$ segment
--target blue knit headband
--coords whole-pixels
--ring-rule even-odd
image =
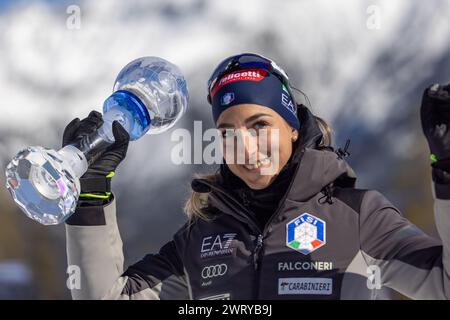
[[[223,111],[232,106],[240,104],[256,104],[270,108],[276,112],[290,125],[299,131],[300,123],[297,114],[297,107],[289,92],[279,78],[263,69],[243,69],[224,75],[213,88],[211,92],[213,117],[215,123]]]

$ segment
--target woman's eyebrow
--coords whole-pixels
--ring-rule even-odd
[[[259,117],[266,116],[272,117],[272,115],[265,113],[257,113],[247,118],[244,122],[247,124],[259,118]],[[229,123],[222,123],[217,126],[217,129],[226,128],[234,128],[234,125]]]
[[[256,114],[251,116],[244,121],[247,125],[250,121],[251,122],[255,120],[260,117],[265,116],[272,117],[272,115],[265,113],[258,113]]]
[[[222,123],[218,125],[217,128],[217,129],[226,128],[234,128],[234,125],[227,123]]]

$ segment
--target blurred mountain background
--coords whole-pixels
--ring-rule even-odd
[[[4,168],[17,151],[29,145],[39,145],[59,149],[64,126],[75,117],[84,117],[93,109],[101,111],[102,102],[110,94],[116,74],[128,62],[140,56],[160,56],[178,65],[187,77],[190,94],[190,109],[176,127],[192,130],[194,120],[202,120],[204,130],[212,126],[210,108],[206,101],[206,80],[217,63],[229,55],[241,52],[256,52],[272,58],[288,72],[293,83],[308,94],[314,112],[331,123],[335,132],[335,146],[343,146],[347,138],[351,139],[349,162],[359,177],[357,187],[381,190],[411,221],[435,236],[428,150],[420,128],[419,109],[422,92],[430,83],[450,83],[450,2],[438,0],[423,1],[353,0],[280,1],[258,0],[237,1],[175,0],[24,1],[0,0],[0,166]],[[171,149],[176,143],[171,141],[171,132],[155,136],[147,136],[129,146],[128,155],[112,183],[118,201],[119,219],[127,265],[139,260],[144,254],[157,251],[185,221],[181,208],[189,193],[190,179],[195,172],[210,172],[215,169],[202,165],[174,165],[170,158]],[[70,295],[66,287],[66,263],[64,226],[44,227],[26,218],[12,202],[5,187],[4,172],[2,168],[0,175],[0,298],[69,299]],[[70,28],[71,17],[78,8],[80,13],[80,28]]]

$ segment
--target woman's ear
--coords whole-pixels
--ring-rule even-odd
[[[292,129],[292,141],[295,142],[297,141],[298,137],[298,130],[294,129]]]

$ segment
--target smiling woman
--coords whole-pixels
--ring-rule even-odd
[[[223,151],[226,161],[222,163],[220,171],[213,174],[201,175],[196,175],[196,179],[203,179],[215,183],[222,179],[221,174],[227,174],[228,170],[245,182],[250,189],[260,190],[268,187],[276,178],[291,158],[293,151],[304,146],[311,146],[315,144],[321,149],[332,145],[332,129],[326,121],[317,116],[313,116],[305,106],[299,105],[299,115],[303,130],[298,131],[289,126],[276,112],[269,108],[254,104],[242,104],[231,107],[221,115],[217,123],[217,127],[222,133],[224,144]],[[209,219],[205,209],[208,203],[208,193],[193,191],[185,206],[185,211],[190,219],[197,217],[203,219]],[[260,143],[264,145],[264,149],[268,154],[258,153]],[[313,140],[318,138],[313,134],[313,127],[317,128],[315,134],[320,136],[319,142]],[[232,150],[228,149],[230,145],[234,147]],[[269,154],[273,150],[277,154]],[[252,131],[256,134],[246,134]],[[240,162],[239,157],[245,160]],[[281,194],[284,189],[278,190]],[[276,135],[270,133],[276,131]],[[264,137],[260,138],[260,132]],[[272,204],[276,207],[276,201]],[[264,171],[265,168],[272,169]]]
[[[331,127],[322,119],[311,114],[304,105],[296,105],[286,73],[272,61],[254,54],[243,54],[223,60],[213,73],[209,81],[209,91],[208,100],[212,106],[213,118],[224,139],[223,153],[225,157],[225,163],[221,165],[220,173],[196,177],[213,183],[224,182],[232,193],[245,203],[249,202],[248,195],[252,194],[254,207],[249,207],[260,214],[256,215],[262,226],[275,210],[290,182],[297,160],[292,160],[293,150],[304,146],[324,148],[331,145]],[[185,211],[190,218],[197,217],[208,219],[206,212],[208,193],[196,192],[195,188],[185,206]],[[256,189],[267,201],[255,198]],[[312,127],[317,130],[314,136]],[[237,195],[235,190],[241,190]],[[321,137],[316,142],[317,136]]]
[[[422,125],[433,154],[433,173],[436,221],[441,240],[430,237],[402,216],[399,210],[378,191],[355,188],[356,175],[345,159],[346,152],[331,146],[331,131],[324,121],[314,116],[307,107],[295,102],[286,73],[271,60],[256,54],[242,54],[226,58],[213,73],[208,85],[208,100],[211,105],[216,128],[222,132],[225,161],[214,175],[192,179],[193,194],[186,205],[189,220],[157,254],[149,254],[123,272],[122,244],[117,224],[114,196],[103,200],[87,199],[79,204],[76,213],[67,220],[67,248],[69,264],[80,266],[83,287],[71,290],[74,298],[143,299],[376,299],[384,285],[412,298],[423,299],[445,299],[450,297],[450,164],[450,131],[442,133],[442,125],[450,107],[450,86],[434,86],[424,92],[421,113]],[[93,191],[98,187],[107,188],[105,170],[97,171],[95,177],[87,177],[82,183]],[[115,169],[126,154],[117,152],[118,157],[107,162]]]

